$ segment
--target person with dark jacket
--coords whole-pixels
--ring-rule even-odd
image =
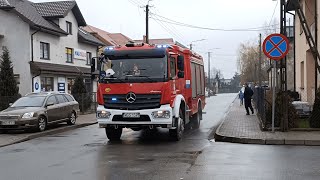
[[[249,107],[252,113],[253,114],[254,114],[254,110],[252,106],[252,97],[254,93],[252,89],[249,86],[248,88],[248,84],[245,85],[244,97],[245,103],[245,108],[248,116],[249,114],[250,116],[249,111]]]

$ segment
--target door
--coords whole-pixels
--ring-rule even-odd
[[[51,96],[47,99],[46,106],[47,110],[47,114],[48,122],[52,122],[58,120],[59,112],[59,107],[56,99],[55,96]],[[48,104],[51,104],[49,107]]]
[[[60,121],[60,119],[64,119],[68,118],[71,111],[71,109],[68,109],[71,107],[68,102],[68,101],[64,96],[60,94],[61,95],[55,95],[58,101],[59,105],[59,110],[60,112],[58,116]]]

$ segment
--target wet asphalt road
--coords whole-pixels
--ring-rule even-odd
[[[211,97],[208,102],[200,129],[188,130],[183,140],[179,142],[170,142],[167,130],[159,130],[155,133],[145,131],[135,132],[127,129],[123,134],[121,142],[115,143],[108,142],[103,129],[98,129],[97,125],[87,127],[52,136],[43,137],[22,143],[0,148],[0,180],[98,180],[121,179],[171,179],[175,180],[186,179],[302,179],[320,179],[320,147],[249,145],[212,142],[208,140],[211,131],[217,127],[234,98],[236,94],[225,94]]]

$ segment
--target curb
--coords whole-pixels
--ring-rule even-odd
[[[231,137],[222,135],[216,132],[215,135],[215,137],[216,141],[223,142],[237,143],[244,144],[250,144],[269,145],[290,145],[311,146],[320,146],[320,140],[306,140],[288,139],[257,139],[245,138]]]
[[[33,134],[31,134],[27,136],[12,142],[8,143],[9,144],[0,145],[0,148],[3,147],[19,143],[34,139],[41,137],[42,137],[46,136],[60,133],[76,129],[88,126],[95,124],[97,124],[97,122],[90,122],[92,123],[75,124],[77,125],[61,127],[60,128],[48,130],[46,131]]]

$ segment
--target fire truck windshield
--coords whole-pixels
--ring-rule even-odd
[[[132,83],[155,82],[164,82],[168,79],[168,75],[167,71],[168,67],[166,57],[161,58],[156,58],[122,59],[118,59],[108,60],[102,63],[100,73],[100,82],[105,83],[134,82]]]

